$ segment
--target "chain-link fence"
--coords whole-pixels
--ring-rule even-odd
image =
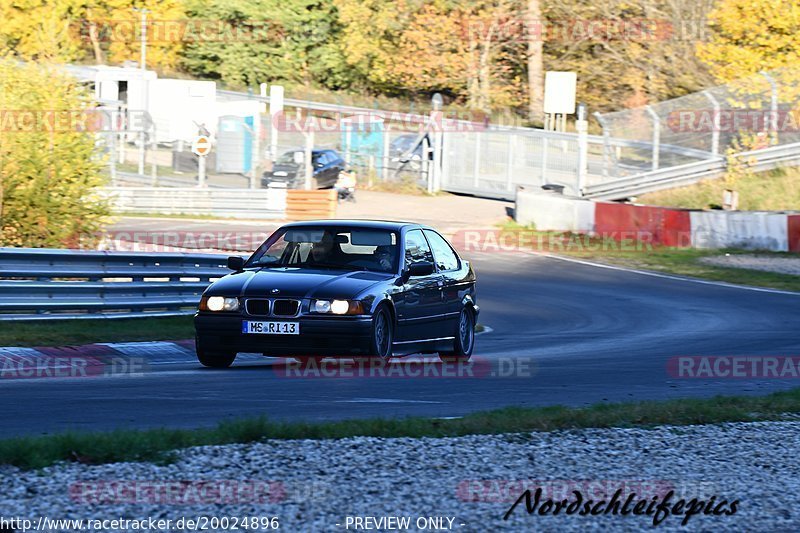
[[[603,128],[607,146],[605,157],[605,173],[611,179],[625,177],[684,164],[724,157],[730,151],[738,152],[800,142],[800,69],[785,68],[760,74],[660,103],[623,111],[595,115]]]
[[[577,134],[519,128],[521,129],[490,129],[486,131],[447,133],[444,144],[442,188],[446,190],[500,198],[513,199],[518,186],[532,188],[548,187],[562,189],[568,194],[579,194],[581,185],[578,180],[581,161],[579,150],[579,139]],[[592,184],[600,175],[602,162],[602,145],[599,137],[587,138],[588,151],[586,183]]]

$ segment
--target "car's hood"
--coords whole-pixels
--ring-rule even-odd
[[[217,281],[207,290],[207,294],[231,296],[264,297],[323,298],[354,298],[361,292],[376,284],[393,279],[394,275],[375,272],[333,270],[329,269],[304,269],[285,267],[253,270],[228,275]]]

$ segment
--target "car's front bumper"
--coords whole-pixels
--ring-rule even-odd
[[[231,352],[247,352],[262,353],[269,356],[312,356],[343,357],[369,354],[372,334],[372,320],[370,316],[302,316],[295,318],[251,317],[229,314],[196,313],[194,321],[198,344],[206,351]],[[299,335],[263,334],[242,334],[242,320],[282,322],[298,322],[300,331]]]

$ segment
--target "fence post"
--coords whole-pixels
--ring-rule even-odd
[[[314,128],[309,128],[309,130],[306,134],[306,141],[304,153],[305,172],[304,189],[307,190],[312,190],[313,170],[312,153],[314,142]]]
[[[778,86],[774,78],[766,72],[763,71],[759,73],[766,78],[770,84],[771,88],[771,95],[770,110],[771,114],[770,127],[770,136],[771,144],[775,145],[779,144],[778,121]]]
[[[451,135],[455,132],[451,131],[446,134],[442,132],[442,167],[440,184],[440,188],[449,181],[450,170],[450,158],[446,155],[450,153],[451,139],[450,135]]]
[[[601,126],[603,130],[603,159],[602,174],[603,178],[609,178],[609,166],[611,150],[609,129],[602,116],[599,112],[595,112],[593,115]]]
[[[718,100],[708,91],[706,90],[701,92],[709,101],[712,105],[714,116],[713,114],[712,147],[712,156],[717,157],[719,154],[719,147],[720,111],[720,106]]]
[[[113,123],[111,127],[112,128],[108,135],[109,140],[110,138],[109,153],[110,181],[112,186],[116,186],[117,173],[116,170],[116,149],[117,132],[113,131]]]
[[[480,156],[480,150],[481,146],[480,139],[480,133],[475,131],[475,149],[473,171],[473,185],[475,189],[479,189],[479,178]]]
[[[381,180],[385,183],[388,179],[390,160],[391,160],[389,151],[390,149],[390,144],[389,125],[384,121],[383,136],[383,153],[381,173]]]
[[[660,146],[660,118],[650,105],[646,105],[645,108],[648,113],[653,120],[652,152],[652,171],[658,170],[659,166]]]
[[[507,155],[507,165],[506,186],[506,190],[510,191],[512,190],[513,174],[513,162],[515,134],[511,132],[507,133],[508,138]]]
[[[575,124],[578,136],[578,150],[577,173],[577,184],[576,191],[579,196],[584,196],[583,192],[586,184],[586,180],[588,173],[588,126],[586,105],[582,103],[577,106],[577,118]]]

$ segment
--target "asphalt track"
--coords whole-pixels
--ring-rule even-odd
[[[798,379],[676,379],[667,372],[667,360],[678,355],[800,355],[800,295],[763,292],[651,276],[581,264],[540,256],[500,253],[470,255],[478,274],[480,321],[494,330],[478,337],[475,355],[516,370],[511,376],[480,376],[468,378],[288,378],[280,374],[271,360],[245,360],[224,371],[204,369],[193,360],[151,367],[152,371],[137,377],[76,379],[0,380],[0,426],[5,436],[54,432],[67,429],[92,429],[207,426],[228,418],[262,415],[277,419],[329,420],[350,417],[457,416],[474,411],[510,406],[570,405],[579,406],[600,402],[710,396],[718,394],[763,394],[796,386]]]

